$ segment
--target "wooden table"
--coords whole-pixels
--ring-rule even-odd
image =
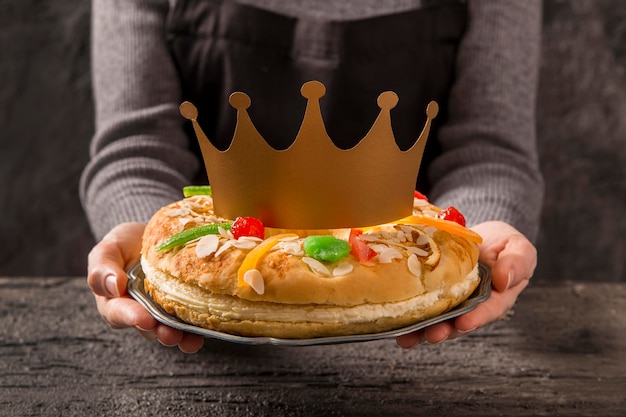
[[[391,340],[341,345],[305,347],[245,346],[209,339],[200,353],[192,356],[141,338],[133,330],[115,331],[109,329],[99,317],[85,278],[4,278],[0,279],[0,415],[5,416],[292,416],[304,415],[343,416],[427,416],[434,415],[457,416],[626,416],[626,284],[568,283],[545,285],[536,282],[522,294],[511,320],[494,323],[463,338],[438,345],[423,345],[404,351]]]

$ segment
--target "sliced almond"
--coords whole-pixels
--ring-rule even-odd
[[[337,277],[346,275],[353,271],[353,265],[348,262],[340,262],[334,269],[332,273],[334,277]]]
[[[260,239],[256,240],[244,237],[232,241],[232,245],[237,248],[240,249],[251,249],[258,245],[259,244],[261,240]]]
[[[369,247],[373,250],[378,253],[381,253],[386,250],[389,249],[389,245],[384,243],[378,243],[374,244],[370,244]]]
[[[199,258],[203,258],[207,257],[212,254],[215,253],[219,245],[219,236],[211,234],[202,237],[197,243],[195,249],[196,254]]]
[[[408,268],[411,273],[418,278],[421,278],[422,274],[422,265],[415,254],[412,255],[408,257],[407,264]]]
[[[163,212],[164,215],[170,217],[181,217],[190,214],[190,210],[189,210],[185,208],[174,208]]]
[[[249,285],[256,293],[260,295],[264,294],[265,287],[264,286],[264,280],[262,274],[256,269],[251,269],[246,271],[243,277],[243,281]]]
[[[218,257],[227,250],[232,247],[233,247],[233,244],[234,240],[230,239],[232,240],[228,240],[222,245],[221,245],[215,254],[216,259]]]
[[[227,239],[234,239],[234,238],[231,231],[223,228],[222,227],[218,227],[218,231],[219,235]]]
[[[427,251],[421,248],[412,246],[406,246],[406,250],[412,254],[414,254],[421,257],[428,257],[429,255]]]
[[[378,258],[379,262],[384,264],[387,263],[391,263],[393,259],[402,259],[403,257],[402,253],[397,249],[395,248],[389,247],[385,250],[384,250],[378,254]]]
[[[328,277],[332,275],[329,269],[323,264],[319,261],[313,258],[309,257],[303,257],[302,260],[309,266],[312,271],[319,275],[325,276]]]
[[[301,243],[298,241],[281,241],[271,250],[279,250],[284,252],[290,255],[298,256],[302,256],[304,254]]]

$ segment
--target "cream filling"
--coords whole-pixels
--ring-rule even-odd
[[[365,304],[342,307],[331,305],[309,304],[303,305],[250,301],[227,295],[214,294],[191,284],[184,283],[164,272],[153,268],[142,256],[141,263],[145,275],[150,276],[150,282],[166,295],[167,299],[183,304],[190,308],[200,312],[219,316],[226,320],[237,320],[288,322],[353,323],[370,322],[384,317],[393,318],[403,315],[410,311],[421,310],[430,306],[436,302],[442,294],[442,290],[432,291],[403,301],[375,304]],[[467,292],[472,284],[479,279],[477,265],[466,279],[452,286],[448,292],[455,297]]]

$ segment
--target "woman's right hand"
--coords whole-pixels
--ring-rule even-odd
[[[123,223],[111,230],[101,241],[96,244],[89,254],[88,261],[88,283],[95,297],[99,313],[112,329],[119,329],[133,327],[138,330],[141,335],[148,339],[155,339],[165,346],[178,346],[181,351],[188,353],[197,352],[202,346],[204,340],[201,336],[183,332],[160,323],[153,318],[150,313],[132,298],[128,294],[126,290],[128,279],[126,271],[139,261],[142,235],[145,225],[140,223]]]

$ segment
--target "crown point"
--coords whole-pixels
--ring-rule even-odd
[[[310,81],[303,84],[301,91],[302,96],[308,99],[318,99],[325,95],[326,91],[325,86],[321,82],[317,81]]]
[[[377,100],[378,106],[383,110],[390,110],[394,108],[397,104],[399,100],[397,94],[391,91],[387,91],[380,94]]]
[[[250,107],[251,101],[250,97],[246,94],[242,92],[235,92],[230,95],[229,99],[229,103],[230,103],[232,107],[238,110],[244,110]]]
[[[195,121],[197,119],[198,115],[198,111],[196,107],[191,103],[187,101],[184,101],[179,107],[180,112],[183,117],[189,120]]]
[[[437,115],[439,110],[439,106],[437,102],[433,101],[432,101],[427,105],[426,114],[429,119],[434,119]]]

